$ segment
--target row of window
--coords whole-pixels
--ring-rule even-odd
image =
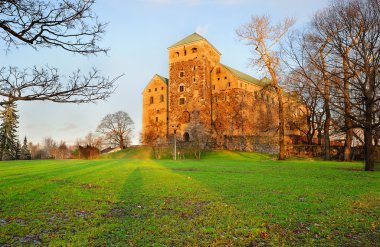
[[[193,53],[197,53],[197,47],[196,49],[195,47],[191,49],[192,54]],[[175,56],[178,57],[180,56],[180,52],[175,52]],[[185,49],[183,54],[184,54],[185,57],[187,54],[187,50]]]
[[[179,73],[179,77],[181,78],[185,76],[185,72],[184,71],[180,71]],[[196,66],[193,66],[192,69],[192,71],[195,71],[196,70]],[[195,77],[193,80],[195,81]]]
[[[269,95],[265,95],[264,93],[261,93],[260,96],[260,100],[264,100],[265,99],[267,103],[270,103],[270,100],[272,104],[275,104],[275,100],[272,96],[272,99]],[[259,96],[258,92],[254,92],[255,100],[259,100]]]
[[[159,102],[164,102],[164,95],[160,95],[159,100]],[[155,97],[151,96],[149,102],[151,103],[149,104],[154,104],[154,98]]]
[[[217,89],[216,88],[216,85],[214,83],[213,85],[213,90]],[[231,82],[228,82],[228,86],[230,89],[231,85]]]
[[[269,103],[275,104],[275,99],[272,97],[271,99],[269,95],[260,94],[262,95],[261,96],[260,100],[262,100],[266,99],[266,102]],[[229,101],[229,97],[224,95],[223,97],[222,95],[222,100],[225,101]],[[213,101],[214,102],[218,102],[218,96],[214,96]],[[259,98],[257,92],[255,92],[255,100],[258,100]]]
[[[159,88],[154,88],[154,92],[155,90],[157,93],[158,89]],[[148,89],[149,94],[152,90],[153,89]],[[164,90],[164,87],[161,87],[161,90]]]

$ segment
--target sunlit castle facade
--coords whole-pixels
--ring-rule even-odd
[[[268,78],[257,79],[221,63],[221,53],[207,40],[199,34],[194,33],[174,44],[168,48],[169,62],[169,79],[159,75],[154,76],[143,91],[143,126],[142,130],[143,142],[148,133],[153,133],[166,140],[171,137],[176,129],[176,137],[184,141],[191,141],[192,137],[188,130],[195,122],[212,135],[210,140],[215,148],[264,151],[275,152],[277,148],[278,104],[277,99],[273,91],[264,88],[268,82]],[[292,130],[287,130],[288,141],[292,141],[290,137],[300,134]],[[293,114],[298,115],[298,111],[293,108]]]

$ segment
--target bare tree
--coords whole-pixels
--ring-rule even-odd
[[[127,113],[123,111],[119,111],[112,114],[108,114],[103,118],[101,122],[97,128],[97,132],[98,132],[104,135],[104,139],[108,141],[112,145],[116,145],[122,149],[124,149],[129,144],[133,128],[133,121]]]
[[[316,135],[321,138],[320,132],[322,132],[323,121],[322,121],[324,113],[323,108],[323,98],[317,90],[315,90],[314,86],[308,79],[303,76],[301,76],[302,72],[292,72],[288,80],[291,82],[289,86],[294,92],[297,92],[298,99],[306,108],[299,108],[302,112],[303,118],[299,124],[294,122],[294,116],[289,117],[289,121],[292,121],[296,128],[302,132],[306,137],[308,146],[309,145],[313,144],[313,139]],[[313,71],[314,69],[311,65],[309,68],[305,68],[310,76],[313,76]],[[317,144],[321,144],[320,138]]]
[[[377,117],[380,111],[380,82],[379,78],[380,64],[380,0],[335,0],[329,7],[315,15],[312,24],[312,28],[309,32],[308,39],[309,43],[305,42],[302,50],[309,52],[305,59],[319,69],[325,89],[319,83],[315,83],[315,87],[334,110],[344,118],[346,135],[346,142],[344,156],[345,161],[349,159],[353,132],[353,128],[363,128],[364,136],[365,164],[365,170],[374,170],[374,146],[376,131],[380,126],[380,121]],[[305,68],[304,64],[298,63],[301,72]],[[309,78],[306,72],[301,74]],[[325,90],[328,84],[328,91]]]
[[[328,46],[333,34],[321,32],[319,30],[324,24],[319,21],[323,19],[323,11],[314,16],[310,29],[306,33],[290,36],[289,47],[286,49],[287,59],[292,60],[286,64],[291,68],[293,73],[299,75],[323,97],[323,113],[324,117],[323,126],[324,152],[324,158],[329,161],[330,157],[330,131],[332,123],[331,106],[331,74],[328,70],[329,55],[332,51]],[[318,139],[320,143],[321,137],[319,134]]]
[[[62,48],[68,51],[83,54],[91,54],[103,52],[107,52],[108,48],[102,48],[97,45],[105,31],[106,24],[99,22],[96,14],[92,12],[92,7],[96,0],[63,0],[51,1],[41,0],[37,1],[25,0],[4,0],[0,2],[0,34],[1,40],[7,48],[16,47],[23,45],[28,45],[34,48],[43,47],[57,47]]]
[[[101,137],[97,134],[95,134],[91,132],[90,132],[85,136],[84,141],[84,146],[85,146],[95,147],[100,150],[103,144],[103,141]]]
[[[43,140],[43,150],[44,154],[42,158],[47,159],[55,159],[57,156],[58,145],[57,145],[56,141],[55,141],[50,137],[48,137]]]
[[[7,51],[22,46],[29,46],[35,49],[57,47],[72,53],[76,53],[84,55],[107,53],[108,49],[97,46],[105,31],[106,24],[99,21],[92,9],[95,0],[58,0],[54,1],[42,0],[38,1],[24,0],[5,0],[0,2],[0,35],[3,46]],[[57,69],[48,67],[44,68],[35,68],[21,70],[14,67],[7,68],[1,67],[0,72],[0,105],[8,100],[15,101],[46,100],[63,103],[81,103],[94,102],[108,98],[115,88],[114,84],[119,77],[112,79],[100,76],[98,70],[94,69],[86,75],[81,75],[80,71],[76,71],[70,76],[66,77],[59,75]]]
[[[195,158],[198,160],[202,159],[201,158],[202,152],[206,149],[208,141],[210,140],[211,136],[210,132],[205,128],[204,124],[199,121],[199,118],[198,120],[194,119],[189,124],[185,130],[189,133],[190,139],[189,147],[191,152],[193,153]]]
[[[165,122],[161,121],[155,121],[151,119],[150,118],[148,126],[144,131],[144,132],[141,137],[143,137],[142,138],[141,142],[146,145],[150,146],[152,148],[154,156],[157,159],[161,159],[162,154],[164,150],[163,146],[166,142],[166,136],[164,132],[162,131],[164,126],[165,126]]]
[[[70,157],[70,151],[65,141],[61,141],[57,148],[57,154],[55,158],[58,159],[66,159]]]
[[[279,124],[279,147],[280,149],[278,158],[281,160],[285,159],[285,119],[283,95],[283,89],[280,85],[281,80],[280,73],[280,64],[281,62],[278,47],[279,43],[282,38],[294,24],[295,20],[291,18],[287,18],[277,25],[271,25],[270,17],[266,16],[252,16],[251,21],[246,24],[241,26],[236,32],[238,36],[241,40],[246,41],[248,46],[250,46],[254,57],[252,60],[253,65],[259,65],[264,67],[269,73],[271,77],[270,86],[275,90],[279,106],[278,108]]]

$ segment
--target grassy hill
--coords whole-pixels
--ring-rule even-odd
[[[271,156],[260,154],[224,151],[206,153],[201,161],[191,160],[151,160],[150,148],[125,150],[102,156],[100,160],[88,161],[79,160],[57,161],[26,161],[0,162],[0,245],[74,245],[106,245],[135,246],[158,245],[240,246],[253,245],[334,246],[338,245],[355,246],[376,246],[380,240],[380,172],[363,172],[361,163],[328,162],[308,160],[275,161]]]

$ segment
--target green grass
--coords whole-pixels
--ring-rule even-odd
[[[128,245],[135,246],[158,245],[183,246],[232,246],[288,245],[295,246],[374,246],[380,243],[380,172],[362,172],[363,163],[328,162],[308,160],[275,161],[270,155],[224,151],[206,153],[201,161],[191,160],[150,160],[150,149],[130,149],[103,156],[100,160],[88,161],[77,160],[59,161],[26,161],[0,162],[0,245],[32,245],[71,246],[86,245],[97,246]]]

